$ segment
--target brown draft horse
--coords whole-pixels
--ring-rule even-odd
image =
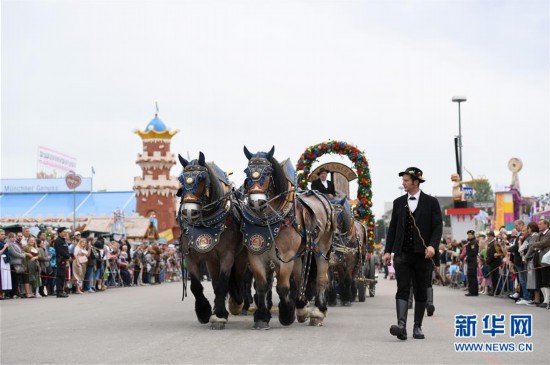
[[[321,325],[327,311],[325,290],[327,285],[328,256],[331,248],[333,218],[332,207],[325,197],[312,192],[296,193],[291,179],[277,160],[273,158],[274,147],[268,152],[251,153],[244,146],[244,153],[248,160],[245,183],[239,205],[243,219],[242,228],[244,243],[248,250],[249,264],[255,279],[257,302],[257,309],[254,315],[254,329],[269,329],[271,314],[267,306],[266,293],[271,290],[269,286],[270,278],[275,271],[277,282],[276,289],[280,299],[279,306],[279,322],[284,325],[291,325],[297,316],[299,322],[304,322],[309,316],[311,325]],[[316,277],[310,278],[316,282],[315,307],[312,311],[307,309],[307,299],[301,294],[296,301],[296,291],[291,289],[291,278],[297,289],[305,288],[306,282],[302,287],[302,279],[308,277],[309,265],[302,271],[302,258],[304,254],[312,256],[317,268]]]
[[[212,329],[224,329],[228,316],[225,304],[226,296],[230,295],[228,303],[230,312],[235,315],[240,314],[243,304],[242,280],[247,264],[247,255],[241,244],[242,238],[238,216],[232,202],[233,192],[226,174],[213,163],[205,163],[205,155],[201,152],[198,159],[190,162],[179,156],[180,163],[185,168],[178,178],[182,185],[178,195],[182,198],[178,214],[178,219],[182,232],[180,239],[182,255],[186,260],[191,282],[191,290],[195,298],[195,312],[200,323],[211,323]],[[202,286],[200,268],[204,262],[212,279],[215,296],[213,311],[208,299],[204,295]],[[184,296],[187,286],[184,281]]]
[[[355,279],[359,290],[359,301],[365,301],[365,294],[366,290],[363,272],[366,252],[367,252],[367,230],[361,223],[353,218],[351,208],[346,197],[333,202],[336,219],[335,238],[333,244],[333,248],[334,252],[330,260],[329,278],[328,301],[329,306],[336,306],[336,292],[338,287],[340,295],[340,299],[343,306],[350,306],[355,297],[355,292],[352,288]]]

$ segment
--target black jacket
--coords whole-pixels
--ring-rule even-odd
[[[313,181],[311,185],[311,190],[316,190],[324,194],[329,194],[336,195],[334,184],[332,181],[327,180],[327,184],[328,188],[325,188],[320,179]]]
[[[477,257],[479,252],[479,246],[478,241],[474,239],[475,240],[468,241],[466,245],[466,260],[468,264],[468,271],[470,271],[470,265],[476,265],[475,267],[477,267]]]
[[[54,241],[54,247],[56,254],[56,261],[59,265],[59,263],[64,263],[70,257],[68,244],[67,243],[63,238],[59,237]]]
[[[522,258],[520,253],[519,252],[519,246],[520,248],[519,240],[521,236],[522,235],[518,235],[518,236],[514,241],[514,243],[506,250],[512,254],[513,262],[515,266],[521,266],[522,264]]]
[[[426,245],[434,247],[434,252],[438,251],[442,233],[442,217],[439,202],[433,197],[421,192],[419,198],[417,207],[415,211],[415,220]],[[403,243],[408,212],[408,193],[394,200],[392,215],[388,232],[385,249],[386,253],[394,253],[398,254],[402,252],[402,247]],[[416,229],[414,229],[415,252],[419,253],[423,253],[425,249]]]

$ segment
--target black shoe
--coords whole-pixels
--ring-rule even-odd
[[[472,296],[478,296],[478,294],[470,293],[466,293],[465,296],[469,296],[467,297]]]
[[[63,292],[59,292],[61,293],[57,293],[56,297],[59,298],[68,298],[69,296],[69,295]]]
[[[408,307],[408,300],[396,299],[396,308],[398,323],[397,325],[392,325],[390,329],[390,334],[391,334],[401,340],[407,340],[406,323],[407,319]]]
[[[413,338],[418,339],[425,339],[425,337],[420,326],[418,326],[415,324],[413,328]]]

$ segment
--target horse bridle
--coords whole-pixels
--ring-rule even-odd
[[[205,193],[201,197],[197,197],[202,205],[205,205],[206,200],[209,196],[209,191],[210,183],[207,168],[203,166],[197,165],[188,165],[180,175],[178,179],[182,185],[182,198],[189,194],[196,196],[199,186],[202,181],[206,181],[205,188]]]
[[[264,186],[266,178],[271,175],[273,171],[272,163],[268,159],[260,157],[254,157],[249,160],[248,167],[244,171],[247,177],[245,183],[245,189],[248,191],[257,182],[260,186]]]

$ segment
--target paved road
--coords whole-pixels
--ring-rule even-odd
[[[435,287],[436,311],[434,317],[426,318],[423,327],[427,339],[400,341],[389,335],[389,326],[395,322],[394,298],[395,282],[381,279],[375,297],[349,307],[330,308],[324,327],[310,327],[302,323],[284,327],[274,320],[270,331],[251,331],[252,320],[250,316],[231,317],[225,331],[214,331],[196,321],[193,310],[193,298],[189,297],[181,303],[181,283],[167,283],[159,286],[113,289],[103,293],[79,295],[73,295],[68,299],[47,298],[0,301],[1,316],[0,363],[5,364],[50,363],[76,363],[80,364],[113,363],[133,364],[168,363],[189,363],[200,364],[223,363],[241,364],[250,363],[263,364],[312,363],[381,364],[422,363],[471,364],[543,363],[543,354],[547,353],[550,334],[550,311],[516,305],[509,299],[488,297],[466,298],[462,290]],[[494,314],[533,313],[533,339],[511,339],[506,335],[493,340],[486,335],[478,335],[477,342],[532,342],[535,350],[531,353],[458,353],[454,351],[454,314]],[[209,287],[206,291],[212,299],[212,291]],[[409,334],[413,331],[409,320]]]

